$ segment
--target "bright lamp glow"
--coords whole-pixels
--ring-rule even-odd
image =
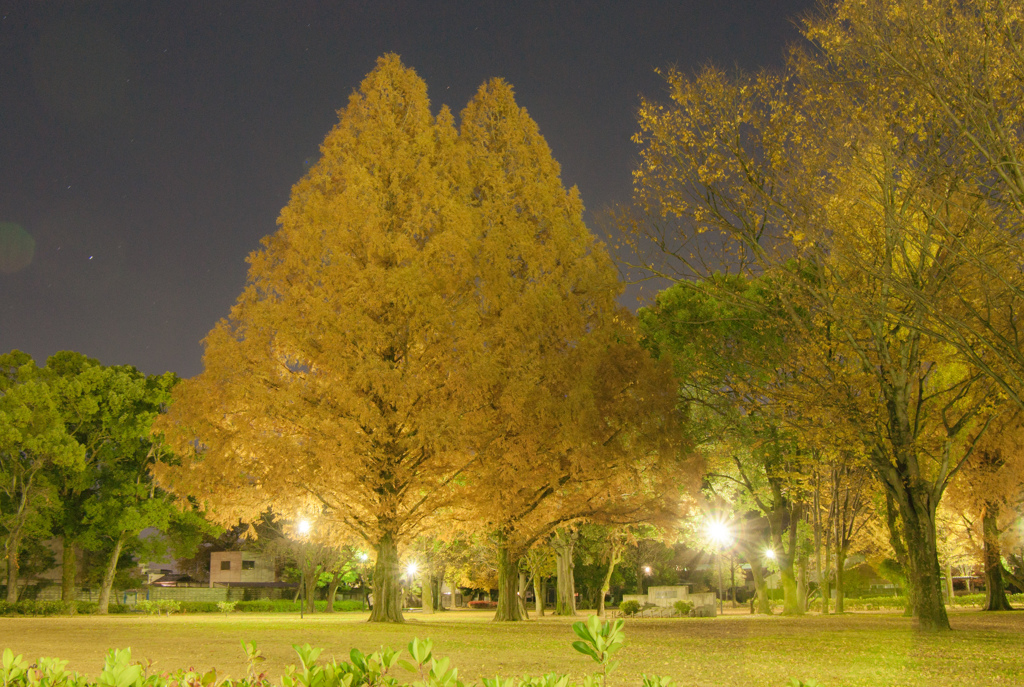
[[[776,561],[776,553],[773,548],[768,548],[765,552],[765,558],[772,561]]]
[[[298,523],[297,528],[298,533],[303,536],[309,533],[311,528],[311,523],[307,520],[303,519]]]
[[[651,575],[652,571],[651,567],[649,566],[644,566],[643,570],[646,575]]]
[[[367,561],[369,557],[365,552],[361,552],[358,556],[359,560],[363,562]]]
[[[728,526],[723,520],[710,520],[707,525],[707,535],[717,546],[725,546],[731,543],[731,534]]]
[[[407,565],[406,572],[409,577],[413,577],[417,573],[418,569],[417,564],[413,562]]]

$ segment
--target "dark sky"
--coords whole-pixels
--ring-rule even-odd
[[[577,185],[591,211],[628,199],[634,148],[630,141],[639,94],[661,97],[665,89],[652,69],[672,65],[691,70],[709,62],[748,69],[781,64],[786,45],[799,39],[793,19],[813,6],[812,0],[610,0],[589,2],[509,0],[467,2],[135,0],[128,2],[0,1],[0,353],[18,347],[41,361],[58,350],[77,350],[108,364],[132,364],[151,374],[171,370],[188,377],[201,371],[201,339],[229,309],[245,283],[245,258],[275,226],[277,215],[352,91],[382,53],[396,52],[427,81],[434,108],[447,103],[457,114],[484,79],[501,75],[514,85],[519,103],[529,109],[562,166],[564,182]]]

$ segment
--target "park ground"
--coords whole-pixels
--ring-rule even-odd
[[[640,686],[642,673],[673,676],[678,686],[784,686],[790,677],[817,681],[822,687],[1024,685],[1024,612],[987,613],[962,610],[951,615],[954,632],[933,637],[915,632],[911,620],[894,614],[872,613],[790,618],[728,614],[718,618],[626,619],[626,645],[620,653],[621,663],[608,685]],[[450,657],[466,683],[497,674],[509,677],[558,671],[582,678],[594,664],[572,649],[571,619],[550,617],[513,624],[491,622],[492,611],[457,611],[429,616],[410,614],[405,625],[368,624],[364,613],[307,616],[234,614],[230,615],[26,617],[0,618],[0,648],[8,647],[30,659],[49,655],[69,660],[69,669],[96,676],[108,649],[130,647],[134,658],[152,660],[155,673],[184,667],[217,668],[219,676],[243,677],[246,669],[239,641],[256,641],[268,659],[262,667],[276,683],[288,664],[298,663],[291,645],[307,643],[325,649],[323,658],[346,659],[352,646],[368,652],[382,645],[403,649],[412,637],[433,639],[435,656]]]

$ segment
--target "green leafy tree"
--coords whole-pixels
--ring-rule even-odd
[[[50,371],[39,368],[29,356],[18,350],[0,356],[0,523],[4,536],[4,554],[7,570],[7,602],[16,602],[18,593],[19,553],[25,536],[31,532],[33,536],[40,537],[49,532],[50,517],[56,509],[56,496],[51,471],[58,469],[68,472],[81,471],[84,466],[84,449],[66,430],[56,389],[57,383]]]

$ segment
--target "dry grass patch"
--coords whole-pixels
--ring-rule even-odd
[[[916,634],[910,621],[897,615],[874,613],[799,618],[728,616],[715,619],[627,619],[625,648],[619,653],[621,664],[610,685],[639,685],[641,673],[671,675],[679,685],[783,686],[790,677],[815,680],[826,687],[1024,685],[1024,613],[958,612],[951,618],[956,631],[939,637]],[[549,617],[520,624],[490,623],[492,612],[461,611],[431,616],[412,615],[404,626],[387,626],[366,624],[366,614],[317,615],[305,618],[247,614],[140,617],[0,618],[0,644],[28,657],[55,656],[70,660],[68,668],[95,675],[110,647],[131,647],[136,658],[156,660],[156,671],[192,666],[238,677],[246,673],[239,641],[255,640],[267,656],[266,670],[275,678],[297,659],[290,644],[307,642],[325,648],[324,656],[345,659],[353,645],[367,652],[381,646],[404,647],[413,636],[433,639],[436,655],[451,657],[466,682],[493,675],[539,674],[553,670],[581,677],[592,668],[589,659],[572,651],[571,619]]]

